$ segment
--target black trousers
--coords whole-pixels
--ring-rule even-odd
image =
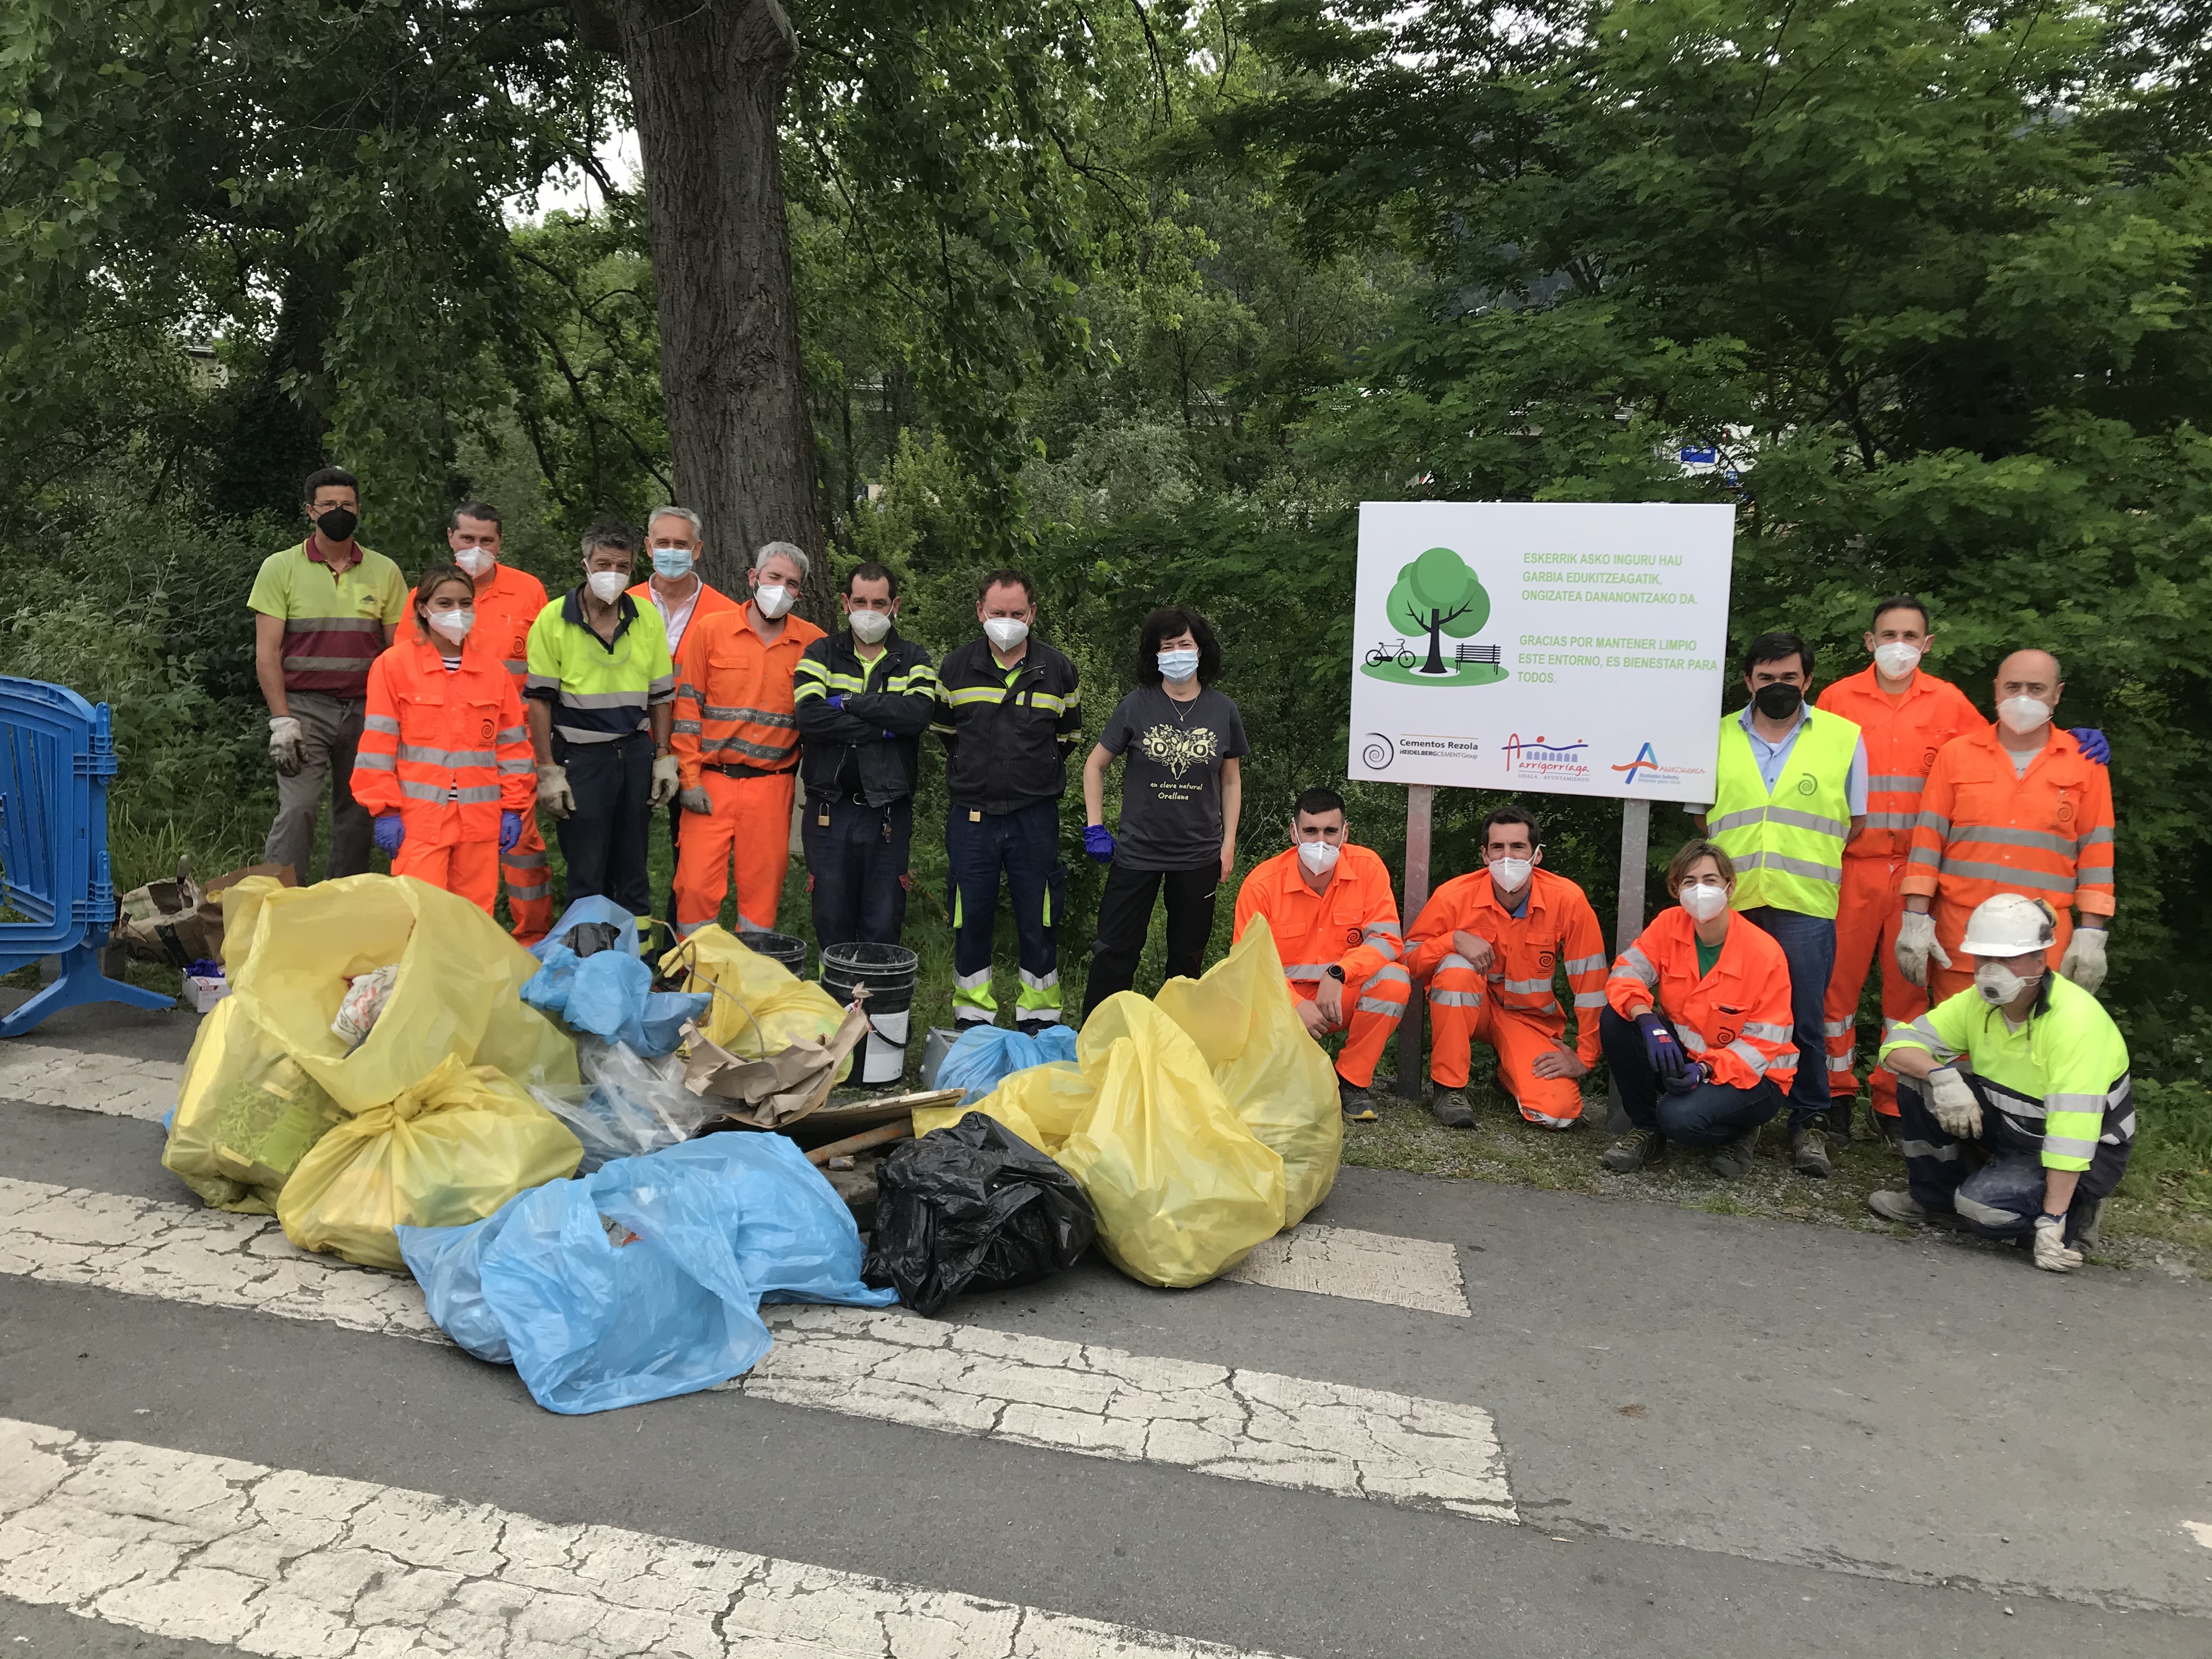
[[[568,871],[564,905],[585,896],[603,895],[637,916],[650,915],[647,845],[653,748],[649,734],[639,732],[603,744],[571,744],[556,732],[552,744],[555,759],[564,767],[576,805],[570,817],[558,822],[556,833]]]
[[[1212,930],[1221,871],[1218,859],[1197,868],[1178,871],[1132,871],[1118,859],[1110,866],[1100,901],[1083,1017],[1109,996],[1132,988],[1147,933],[1156,898],[1164,895],[1166,915],[1166,978],[1199,976]]]
[[[809,877],[811,918],[819,945],[854,942],[897,944],[902,929],[906,894],[902,880],[909,862],[913,810],[911,796],[874,808],[850,799],[810,795],[802,816],[802,837]]]

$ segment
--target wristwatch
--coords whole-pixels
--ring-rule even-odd
[[[1331,963],[1325,970],[1328,976],[1340,982],[1344,982],[1346,978],[1345,972],[1340,964]]]

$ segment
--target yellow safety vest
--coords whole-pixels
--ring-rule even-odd
[[[1734,714],[1722,718],[1714,802],[1708,817],[1708,834],[1729,854],[1738,878],[1732,906],[1740,911],[1765,905],[1818,917],[1834,918],[1838,912],[1843,850],[1849,833],[1848,776],[1862,735],[1857,725],[1823,709],[1808,714],[1769,794],[1741,720]]]

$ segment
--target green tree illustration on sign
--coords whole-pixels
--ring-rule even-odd
[[[1443,658],[1442,639],[1448,633],[1456,639],[1470,638],[1480,631],[1490,614],[1490,598],[1473,569],[1451,549],[1434,546],[1402,568],[1385,604],[1389,622],[1407,633],[1426,633],[1429,641],[1427,659],[1419,673],[1444,677],[1453,672]]]

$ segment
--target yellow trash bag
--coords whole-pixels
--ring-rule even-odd
[[[243,960],[264,901],[272,893],[285,890],[285,884],[274,876],[250,876],[236,882],[216,895],[222,919],[222,943],[217,957],[228,971],[235,969]]]
[[[247,1213],[274,1214],[278,1194],[292,1170],[322,1135],[347,1115],[332,1098],[242,1012],[234,997],[223,1000],[202,1020],[185,1067],[162,1162],[213,1207]]]
[[[1328,1196],[1340,1165],[1344,1131],[1334,1068],[1328,1053],[1304,1030],[1265,918],[1255,917],[1231,955],[1196,981],[1179,977],[1162,986],[1156,1005],[1188,1034],[1204,1054],[1228,1103],[1255,1135],[1283,1158],[1286,1181],[1285,1225],[1294,1225]]]
[[[712,992],[712,1000],[702,1029],[709,1041],[742,1059],[760,1059],[802,1040],[827,1040],[842,1023],[843,1009],[818,983],[799,979],[780,963],[751,950],[719,924],[697,929],[661,958],[659,969],[665,979],[684,974],[684,990],[689,993]],[[842,1062],[836,1081],[843,1082],[853,1065],[850,1056]]]
[[[298,1165],[279,1196],[276,1212],[289,1239],[305,1249],[333,1253],[356,1263],[404,1272],[394,1225],[455,1226],[483,1218],[521,1191],[573,1176],[583,1153],[576,1137],[511,1079],[488,1066],[471,1067],[448,1054],[427,1078],[386,1104],[361,1111],[325,1133]]]
[[[249,945],[231,975],[234,1001],[348,1111],[383,1107],[426,1079],[447,1058],[489,1067],[519,1080],[558,1085],[579,1083],[573,1039],[517,994],[540,964],[476,904],[415,878],[364,874],[263,895]],[[373,1030],[353,1051],[330,1028],[350,979],[394,963],[400,974]]]

